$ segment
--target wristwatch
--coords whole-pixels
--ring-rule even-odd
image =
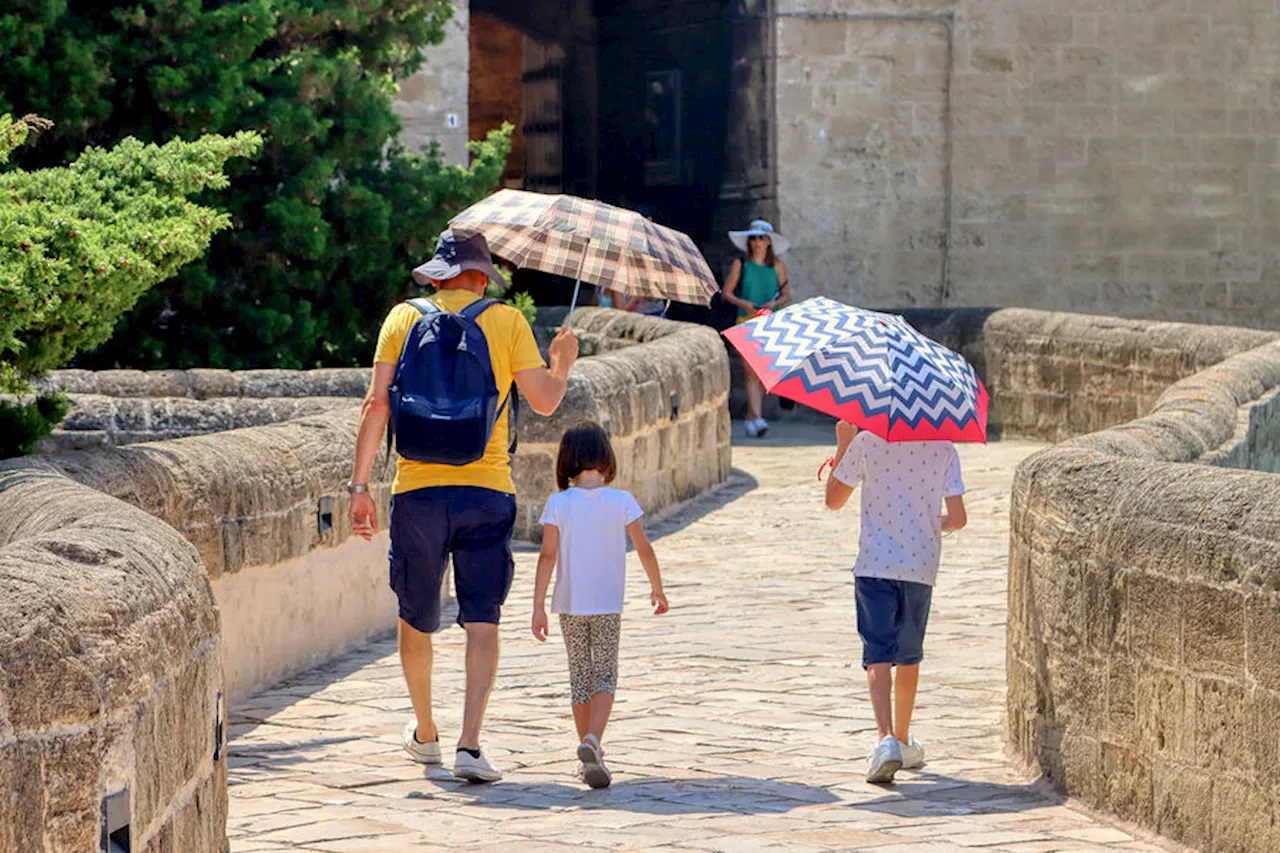
[[[365,493],[369,492],[369,485],[366,483],[361,483],[359,484],[350,482],[346,484],[346,488],[349,494]]]

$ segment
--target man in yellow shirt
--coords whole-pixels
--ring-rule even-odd
[[[399,653],[416,718],[406,724],[402,738],[407,754],[422,764],[442,764],[438,733],[432,717],[431,677],[433,657],[431,633],[439,629],[441,585],[452,556],[460,622],[467,634],[465,706],[454,771],[459,777],[479,782],[497,781],[502,775],[482,754],[479,741],[483,717],[497,669],[499,615],[512,581],[514,564],[510,548],[516,508],[509,456],[509,409],[516,402],[507,401],[480,460],[456,467],[399,458],[390,513],[390,583],[399,600]],[[565,394],[568,374],[578,355],[578,341],[566,327],[550,343],[550,369],[543,362],[529,324],[518,310],[506,305],[493,305],[475,320],[486,338],[497,389],[505,402],[513,381],[534,413],[551,415]],[[408,303],[400,303],[386,317],[379,335],[371,383],[362,407],[351,483],[349,516],[355,533],[370,540],[377,531],[376,508],[368,492],[369,477],[391,412],[389,391],[405,340],[423,313]],[[441,310],[457,313],[484,296],[489,279],[501,282],[482,235],[461,239],[448,230],[442,234],[434,258],[413,271],[415,280],[438,289],[431,299]]]

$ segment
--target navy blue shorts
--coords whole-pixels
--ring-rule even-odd
[[[922,662],[924,640],[931,602],[932,587],[925,584],[897,580],[868,577],[856,577],[857,628],[863,644],[863,668],[873,664],[914,665]]]
[[[421,632],[434,632],[440,628],[442,586],[451,556],[453,560],[455,591],[459,609],[458,623],[497,623],[513,579],[514,563],[510,546],[516,514],[515,496],[502,492],[476,487],[447,486],[419,489],[392,496],[390,515],[390,586],[398,597],[400,618]]]

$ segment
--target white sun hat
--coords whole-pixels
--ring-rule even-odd
[[[782,255],[790,248],[790,240],[775,232],[771,224],[764,220],[753,220],[747,230],[739,231],[730,231],[729,236],[731,240],[738,249],[744,253],[748,251],[748,239],[752,236],[766,236],[770,238],[775,255]]]

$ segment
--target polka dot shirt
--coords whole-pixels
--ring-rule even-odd
[[[933,585],[940,566],[942,498],[965,493],[957,452],[951,442],[889,442],[863,430],[856,435],[832,476],[851,487],[861,486],[861,533],[854,571],[857,576],[884,578]]]

